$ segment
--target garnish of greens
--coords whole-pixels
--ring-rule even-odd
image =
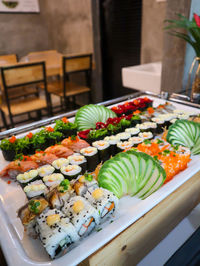
[[[87,181],[91,182],[93,179],[93,175],[88,173],[85,173],[84,176]]]
[[[157,139],[157,144],[163,144],[165,142],[161,140],[162,139]]]
[[[66,179],[62,181],[58,187],[59,192],[63,193],[68,190],[68,188],[70,184],[69,180],[67,179]]]
[[[37,200],[31,200],[29,203],[28,207],[30,211],[34,213],[34,214],[38,214],[40,212],[39,207],[41,205],[39,201]]]
[[[144,141],[145,146],[146,145],[151,144],[151,141],[147,139],[145,140]]]

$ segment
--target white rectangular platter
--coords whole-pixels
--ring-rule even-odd
[[[17,216],[17,210],[26,203],[26,198],[20,186],[15,181],[8,185],[6,179],[0,179],[0,243],[6,258],[8,265],[25,266],[31,265],[42,266],[50,265],[55,266],[66,265],[76,265],[86,258],[120,233],[150,210],[184,183],[200,170],[200,163],[199,165],[200,156],[193,156],[191,161],[189,163],[188,168],[177,175],[169,182],[163,186],[156,192],[144,200],[142,200],[132,197],[127,196],[120,199],[119,207],[112,219],[112,223],[108,222],[100,226],[101,231],[95,231],[90,235],[78,243],[79,244],[62,257],[53,261],[49,259],[39,240],[34,240],[27,236],[23,229],[21,222]],[[176,108],[190,111],[194,111],[198,114],[200,110],[190,107],[173,103]],[[165,101],[154,97],[150,97],[154,102],[154,107],[165,102]],[[3,158],[1,151],[0,152],[0,171],[7,163]]]

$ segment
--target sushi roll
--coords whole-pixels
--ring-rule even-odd
[[[123,133],[119,133],[116,135],[120,140],[121,141],[127,141],[131,136],[131,134],[127,132],[121,132]]]
[[[148,139],[147,140],[153,139],[153,135],[152,132],[148,131],[150,132],[143,132],[139,133],[139,137],[144,139],[144,140]]]
[[[86,174],[82,176],[77,179],[73,186],[74,189],[77,195],[82,196],[86,193],[88,189],[93,188],[99,188],[98,183],[91,174]]]
[[[84,198],[80,196],[76,196],[71,198],[67,201],[62,209],[63,213],[68,217],[70,218],[70,222],[74,225],[79,236],[82,237],[88,235],[99,223],[100,218],[97,210]]]
[[[36,220],[37,216],[41,214],[49,205],[48,201],[46,201],[43,197],[39,197],[31,200],[26,204],[18,210],[18,216],[20,219],[24,227],[24,229],[27,233],[27,234],[33,238],[36,238],[37,236],[36,232],[35,231]]]
[[[132,135],[130,136],[134,136],[139,134],[140,130],[139,128],[131,127],[133,128],[128,128],[124,131],[126,132],[130,134]]]
[[[32,170],[26,172],[22,174],[18,174],[16,178],[19,183],[22,187],[24,187],[31,182],[32,182],[38,179],[38,170],[36,169]]]
[[[137,147],[138,145],[144,141],[145,140],[141,137],[132,137],[128,140],[132,142],[133,146],[133,147]]]
[[[60,170],[62,166],[67,166],[69,163],[69,159],[64,158],[60,158],[58,159],[57,159],[52,162],[52,166],[55,168],[55,172],[60,173]]]
[[[47,210],[49,211],[44,212],[37,218],[36,227],[36,232],[37,232],[42,243],[47,252],[52,259],[54,259],[61,256],[61,255],[65,254],[70,245],[74,243],[79,240],[79,237],[73,225],[69,222],[69,218],[65,217],[65,215],[60,211],[56,209]]]
[[[49,165],[45,165],[38,168],[38,173],[41,178],[42,178],[47,175],[50,175],[54,173],[55,169],[53,166]]]
[[[43,196],[47,194],[48,190],[46,186],[42,181],[43,180],[37,180],[35,181],[30,183],[26,186],[24,188],[24,192],[25,192],[27,197],[29,198],[27,199],[30,199],[34,197],[41,196]]]
[[[81,174],[84,174],[86,172],[87,168],[87,162],[84,156],[79,154],[75,154],[68,157],[68,158],[71,165],[79,165],[82,169]]]
[[[98,152],[97,148],[93,147],[89,146],[91,147],[84,148],[80,150],[80,152],[84,157],[85,155],[85,157],[87,161],[87,170],[90,172],[94,171],[97,166],[100,162],[98,154]]]
[[[82,170],[80,166],[78,165],[67,165],[69,166],[65,166],[61,167],[61,172],[64,176],[66,178],[70,180],[75,179],[79,176],[77,175],[80,175]]]
[[[152,121],[156,123],[157,125],[156,132],[157,134],[161,134],[163,131],[165,125],[163,124],[165,124],[164,119],[157,117],[159,118],[154,117],[153,119],[152,117]]]
[[[112,136],[108,136],[104,138],[104,140],[109,142],[110,146],[110,155],[112,156],[116,155],[117,151],[117,144],[120,140],[120,138],[116,135],[110,135]]]
[[[46,196],[47,199],[51,207],[51,208],[55,208],[60,209],[64,206],[64,202],[68,200],[71,196],[75,195],[74,190],[71,186],[69,181],[68,179],[64,179],[58,186],[50,191]]]
[[[145,132],[149,130],[150,128],[149,124],[146,122],[145,122],[141,124],[137,124],[136,127],[137,128],[141,131],[139,132]]]
[[[59,185],[64,179],[64,178],[63,174],[59,173],[54,173],[50,175],[48,175],[43,177],[43,181],[47,187],[54,187]]]
[[[104,162],[110,158],[110,145],[108,141],[102,140],[98,140],[100,141],[96,141],[92,143],[92,146],[96,148],[97,148],[99,156],[99,158],[100,162]]]
[[[146,123],[149,127],[148,131],[152,132],[152,133],[155,137],[157,126],[158,125],[154,122],[148,121],[150,122],[145,122],[145,125]]]
[[[122,143],[122,141],[117,143],[118,152],[121,152],[127,149],[129,149],[133,146],[133,142],[129,140],[127,141],[123,141]]]
[[[86,200],[88,200],[93,207],[98,211],[101,221],[101,222],[111,215],[114,212],[118,205],[119,200],[118,199],[113,193],[105,189],[101,188],[89,188],[89,189],[84,196]]]

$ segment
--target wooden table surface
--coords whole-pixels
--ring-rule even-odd
[[[107,266],[116,265],[135,265],[147,255],[177,224],[187,216],[200,201],[200,172],[198,172],[180,187],[151,210],[108,243],[85,260],[79,264],[83,266],[86,265],[94,266],[101,265]]]

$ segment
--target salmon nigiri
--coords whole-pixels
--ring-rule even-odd
[[[53,145],[55,146],[48,147],[45,151],[45,152],[54,154],[58,157],[61,158],[66,158],[74,153],[73,152],[73,151],[67,147],[66,147],[62,145]]]
[[[75,152],[80,152],[81,149],[90,146],[85,140],[80,139],[77,137],[74,139],[70,137],[65,139],[60,143],[64,146],[74,151]]]
[[[21,160],[17,160],[10,162],[0,173],[0,177],[6,177],[15,178],[19,173],[23,173],[31,169],[35,169],[38,168],[38,164],[35,162],[31,160],[23,161],[25,160],[19,161]]]
[[[49,153],[42,151],[38,151],[40,152],[36,152],[34,155],[33,154],[30,158],[40,166],[43,165],[47,164],[51,164],[54,160],[58,159],[58,158],[55,154]]]

